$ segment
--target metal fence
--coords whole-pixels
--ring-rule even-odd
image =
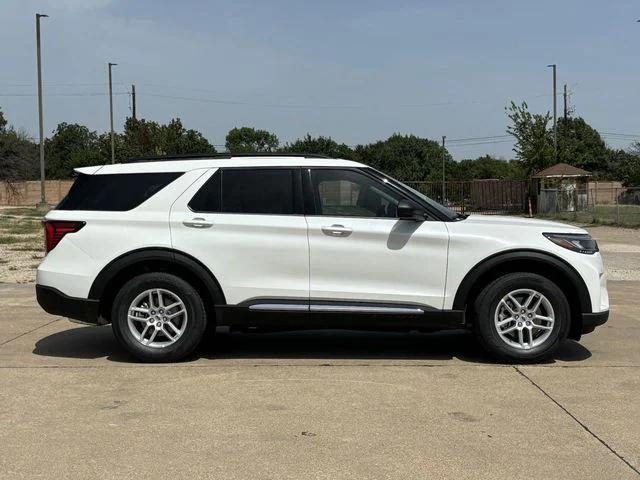
[[[573,221],[591,223],[615,224],[627,226],[640,226],[640,187],[598,188],[591,186],[587,188],[569,188],[563,187],[556,189],[541,189],[538,196],[538,214]]]
[[[442,182],[413,182],[409,181],[404,183],[457,212],[462,213],[501,214],[521,215],[529,211],[528,200],[529,180],[473,180],[471,181],[463,181],[445,182],[444,196]]]

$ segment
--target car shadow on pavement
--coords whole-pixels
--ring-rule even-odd
[[[203,343],[187,362],[199,359],[219,360],[228,359],[302,359],[323,361],[352,360],[404,360],[449,361],[455,359],[478,364],[495,364],[496,362],[486,355],[471,333],[464,331],[450,331],[426,334],[414,333],[363,332],[329,330],[325,331],[305,331],[274,333],[218,333],[210,340]],[[92,359],[103,358],[116,362],[137,362],[117,342],[109,326],[101,327],[76,327],[49,335],[37,341],[33,353],[41,356],[65,358]],[[565,362],[581,361],[590,357],[592,352],[576,341],[568,341],[545,363],[553,363],[557,360]]]

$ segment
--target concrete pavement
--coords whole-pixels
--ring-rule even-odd
[[[612,319],[580,342],[568,342],[548,364],[516,367],[494,364],[482,353],[470,335],[454,332],[433,335],[318,332],[261,335],[223,334],[188,362],[172,365],[143,365],[134,363],[116,344],[109,327],[83,327],[43,313],[34,301],[33,286],[0,284],[0,478],[214,478],[218,479],[282,478],[475,478],[638,478],[640,466],[640,301],[637,282],[611,282]]]

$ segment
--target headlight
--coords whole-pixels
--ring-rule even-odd
[[[564,248],[583,254],[593,254],[599,250],[597,242],[588,234],[543,233],[545,237],[554,243]]]

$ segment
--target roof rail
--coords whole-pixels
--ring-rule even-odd
[[[258,152],[254,153],[210,153],[188,154],[149,156],[134,157],[127,160],[127,163],[134,163],[160,161],[190,160],[205,159],[228,159],[236,157],[294,157],[317,158],[322,158],[327,159],[332,158],[325,155],[305,153],[289,153],[267,152]]]

